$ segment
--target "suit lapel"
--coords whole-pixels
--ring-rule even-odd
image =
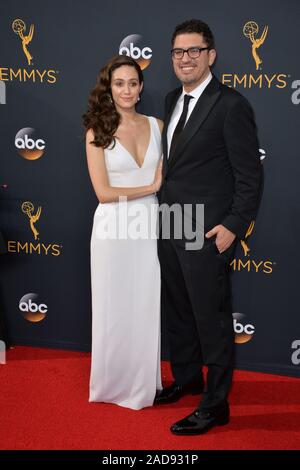
[[[205,89],[199,99],[190,117],[189,118],[187,123],[178,140],[176,148],[174,152],[169,158],[168,165],[168,169],[170,169],[181,155],[184,149],[193,136],[201,126],[206,118],[218,99],[221,93],[220,88],[220,84],[218,80],[213,76],[212,80]]]

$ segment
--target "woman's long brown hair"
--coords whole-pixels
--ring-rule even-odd
[[[108,148],[111,144],[115,145],[115,139],[114,135],[120,123],[120,115],[117,111],[112,98],[111,89],[111,83],[112,73],[118,68],[125,65],[134,67],[138,74],[140,84],[143,82],[143,75],[140,66],[135,60],[128,56],[121,55],[112,58],[100,71],[97,77],[97,81],[95,86],[92,90],[89,97],[88,108],[86,112],[83,116],[83,123],[86,131],[92,128],[94,135],[94,140],[90,142],[97,147]]]

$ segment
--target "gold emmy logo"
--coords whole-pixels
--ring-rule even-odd
[[[240,242],[244,251],[244,256],[249,256],[250,249],[246,243],[245,240],[240,240]],[[249,226],[245,236],[245,239],[247,239],[251,234],[254,228],[255,222],[256,221],[252,221]]]
[[[256,70],[259,70],[259,66],[262,62],[261,58],[259,57],[257,53],[257,49],[263,44],[266,38],[268,31],[268,26],[265,26],[261,36],[260,38],[255,38],[259,31],[259,28],[256,22],[252,21],[249,21],[244,25],[243,30],[243,34],[251,40],[252,46],[252,55],[254,59],[256,66]]]
[[[31,202],[27,201],[22,204],[22,212],[26,214],[28,216],[30,223],[30,227],[33,233],[35,241],[36,239],[37,241],[39,233],[35,227],[34,224],[39,220],[41,213],[41,207],[39,206],[36,212],[37,213],[33,215],[34,210],[34,206]]]
[[[26,28],[25,22],[23,20],[19,19],[15,19],[12,24],[12,28],[15,33],[19,36],[22,42],[22,46],[23,50],[28,62],[28,65],[31,65],[32,58],[33,58],[27,48],[27,46],[32,40],[33,35],[34,31],[34,25],[31,25],[30,28],[28,35],[24,35]]]

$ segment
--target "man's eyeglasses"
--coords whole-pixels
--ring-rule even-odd
[[[199,57],[202,51],[207,50],[210,48],[208,47],[201,47],[203,48],[197,47],[191,47],[187,49],[176,48],[171,50],[171,52],[172,58],[177,59],[182,59],[184,55],[184,53],[187,53],[189,57],[194,59]]]

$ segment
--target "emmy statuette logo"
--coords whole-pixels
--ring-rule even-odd
[[[36,226],[37,223],[40,219],[42,211],[42,207],[37,204],[36,209],[34,205],[31,201],[26,201],[21,204],[21,209],[22,213],[26,215],[26,218],[23,217],[26,223],[27,234],[28,233],[27,224],[27,219],[29,222],[30,232],[32,233],[32,237],[31,242],[25,239],[9,240],[7,242],[7,249],[9,253],[23,254],[30,255],[50,255],[55,257],[60,256],[63,246],[61,243],[48,242],[40,239],[40,234]]]
[[[33,214],[34,210],[34,206],[31,202],[27,201],[22,204],[21,209],[22,207],[22,212],[28,216],[31,230],[33,234],[35,240],[39,240],[39,233],[36,228],[35,224],[39,219],[41,214],[42,208],[39,206],[35,214]]]
[[[24,83],[28,82],[48,85],[52,85],[57,82],[59,75],[59,71],[54,64],[51,67],[39,68],[37,62],[37,58],[33,63],[33,56],[31,53],[32,40],[35,39],[36,34],[36,25],[32,24],[27,28],[24,20],[19,18],[12,20],[9,26],[18,38],[15,42],[17,44],[18,56],[22,59],[19,61],[25,63],[21,66],[18,65],[13,67],[1,63],[1,56],[0,59],[0,82],[15,82]],[[0,102],[2,101],[1,94],[1,88],[0,91]]]
[[[244,26],[243,29],[243,33],[245,37],[249,38],[252,44],[252,55],[256,65],[256,70],[259,70],[262,63],[262,59],[258,56],[257,50],[264,42],[266,38],[268,31],[268,26],[265,26],[261,35],[259,38],[255,38],[259,31],[259,28],[256,22],[252,21],[248,21]]]
[[[246,240],[240,240],[240,242],[242,246],[244,252],[244,256],[249,256],[250,249],[245,241]],[[251,234],[254,228],[255,222],[256,221],[252,221],[249,226],[245,236],[245,239],[247,239]]]
[[[15,19],[12,24],[12,28],[15,33],[20,37],[22,44],[22,48],[25,55],[27,59],[28,65],[31,65],[33,57],[31,55],[27,47],[30,43],[32,41],[34,30],[34,25],[30,25],[29,33],[26,35],[24,35],[26,28],[25,22],[21,19]]]

